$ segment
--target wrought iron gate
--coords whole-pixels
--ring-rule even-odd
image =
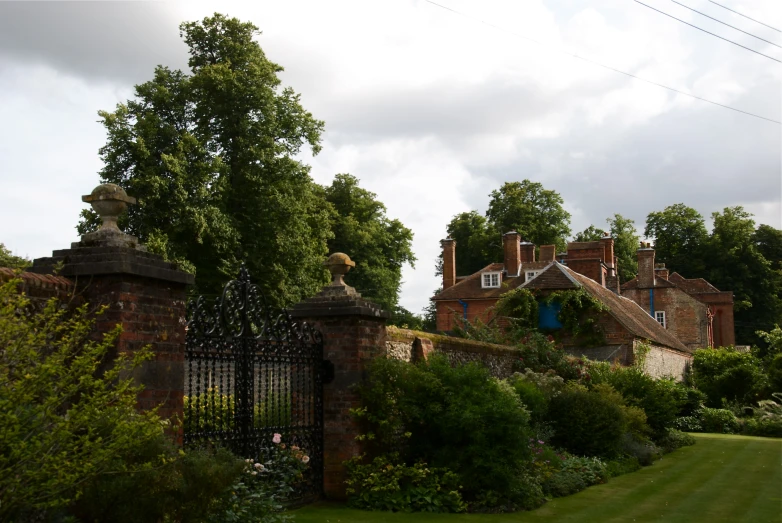
[[[291,502],[304,501],[321,495],[323,480],[323,447],[322,390],[323,346],[321,333],[307,324],[294,321],[286,311],[272,311],[266,304],[260,289],[250,282],[249,274],[243,264],[238,278],[227,283],[220,297],[210,301],[202,296],[189,303],[186,343],[184,428],[184,444],[188,447],[215,444],[224,445],[239,455],[262,463],[297,460],[303,470],[302,477],[294,486]]]

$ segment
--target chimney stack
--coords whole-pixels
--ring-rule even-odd
[[[540,245],[540,261],[550,262],[555,260],[556,252],[556,245]]]
[[[641,247],[637,250],[638,266],[638,277],[637,275],[638,288],[652,288],[655,284],[655,265],[654,263],[655,251],[648,242],[641,242]]]
[[[655,276],[661,278],[665,280],[668,280],[669,276],[669,271],[666,267],[664,263],[656,263],[655,266]]]
[[[504,266],[507,276],[517,276],[519,273],[521,259],[520,244],[520,234],[515,231],[509,231],[503,235],[504,261]]]
[[[527,263],[535,262],[536,260],[535,246],[533,243],[526,241],[522,241],[520,245],[521,256],[521,260],[522,264]]]
[[[456,266],[455,253],[456,241],[449,237],[440,241],[443,251],[443,291],[456,283]]]
[[[614,240],[607,231],[600,240],[600,241],[604,249],[604,253],[602,257],[602,261],[608,268],[609,266],[609,271],[615,270],[614,261]]]

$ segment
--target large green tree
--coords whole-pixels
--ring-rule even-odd
[[[616,214],[611,218],[606,219],[609,226],[609,231],[614,240],[614,253],[617,258],[618,271],[620,282],[626,282],[634,278],[637,274],[637,250],[639,246],[640,239],[633,220],[626,218],[619,214]]]
[[[236,275],[239,264],[244,261],[273,304],[289,304],[314,293],[328,280],[322,264],[330,237],[330,209],[309,175],[309,168],[295,158],[304,145],[317,154],[323,125],[301,106],[299,96],[290,88],[283,88],[277,75],[283,68],[267,59],[254,37],[259,33],[255,25],[217,14],[201,21],[181,24],[180,33],[190,50],[189,73],[158,66],[152,80],[135,87],[135,98],[117,106],[113,112],[99,112],[109,137],[99,154],[105,164],[99,175],[104,182],[117,183],[138,199],[140,204],[131,208],[123,224],[126,231],[139,237],[149,248],[195,272],[198,291],[215,293],[225,281]],[[83,233],[95,224],[94,215],[86,213],[79,229]]]
[[[708,237],[708,232],[703,218],[696,210],[681,203],[666,207],[663,211],[649,213],[644,233],[647,238],[654,238],[657,260],[666,263],[670,270],[678,272],[687,278],[702,277],[705,267],[702,261],[702,255],[701,251]]]
[[[344,279],[365,297],[379,304],[391,313],[396,310],[401,282],[402,266],[406,263],[414,264],[415,258],[412,249],[413,233],[398,220],[387,218],[385,206],[377,200],[376,194],[359,187],[359,180],[350,174],[338,174],[331,185],[324,189],[326,199],[333,207],[332,222],[333,238],[328,241],[329,252],[346,252],[357,265]]]
[[[538,245],[555,244],[559,250],[564,250],[566,238],[571,234],[570,223],[570,215],[563,207],[564,201],[557,192],[545,189],[542,184],[525,179],[520,182],[506,182],[497,190],[491,191],[491,197],[486,216],[497,233],[501,234],[513,230],[519,232],[524,239]]]
[[[776,270],[782,270],[782,230],[770,226],[762,223],[753,234],[753,241],[758,250],[772,265]]]
[[[502,259],[502,241],[501,236],[491,225],[486,218],[475,211],[461,213],[453,217],[446,229],[448,236],[456,240],[456,270],[459,275],[469,275],[483,268],[488,264]],[[438,261],[436,273],[442,275],[442,253]]]

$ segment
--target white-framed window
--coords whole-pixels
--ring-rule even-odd
[[[487,272],[482,274],[482,288],[495,288],[500,287],[501,276],[501,272]]]
[[[665,311],[655,311],[655,318],[659,324],[660,323],[664,328],[667,328]]]
[[[539,271],[526,271],[525,274],[525,282],[529,281],[538,275],[541,271],[537,270]]]

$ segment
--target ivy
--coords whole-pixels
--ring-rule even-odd
[[[538,302],[534,293],[527,289],[523,288],[518,288],[503,294],[498,301],[496,307],[497,315],[507,317],[514,320],[514,325],[529,329],[535,329],[538,325]]]
[[[579,345],[586,346],[596,346],[604,344],[605,340],[602,330],[596,321],[599,313],[608,312],[610,309],[583,288],[578,289],[555,291],[543,299],[543,303],[548,304],[557,303],[560,307],[558,318],[563,327],[562,331],[571,334],[574,340],[577,340]]]

